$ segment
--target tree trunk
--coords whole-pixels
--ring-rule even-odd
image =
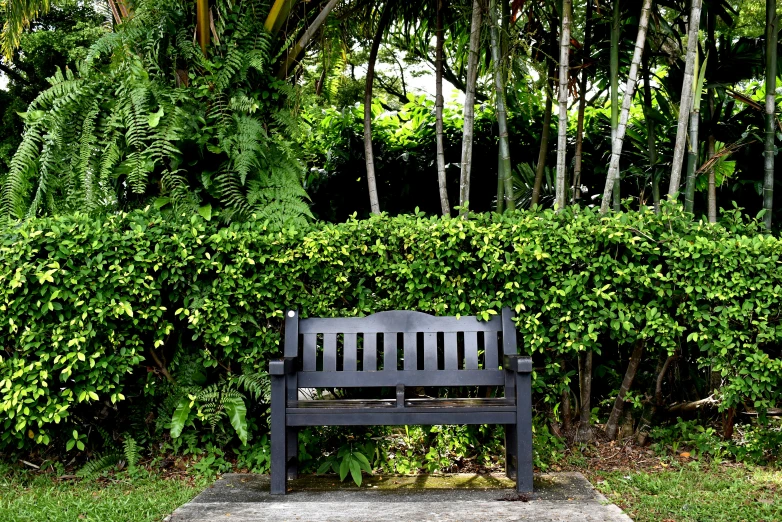
[[[476,87],[479,49],[482,14],[481,0],[473,0],[470,41],[467,75],[467,86],[464,104],[464,117],[463,138],[461,162],[460,191],[460,215],[466,219],[468,211],[470,188],[470,178],[472,163],[475,93]]]
[[[624,400],[627,393],[631,387],[641,361],[645,343],[642,339],[636,341],[629,361],[628,366],[621,385],[612,410],[606,425],[605,431],[609,440],[615,440],[619,423],[624,407]]]
[[[491,22],[490,32],[491,36],[491,50],[494,67],[494,75],[496,107],[499,132],[499,163],[501,167],[498,174],[502,185],[502,195],[498,189],[498,211],[501,211],[500,201],[504,195],[504,209],[515,209],[515,199],[513,191],[511,172],[511,164],[509,146],[509,135],[507,123],[505,85],[503,80],[502,63],[503,58],[500,53],[500,20],[496,0],[490,0],[489,7]]]
[[[436,56],[436,136],[437,158],[437,172],[442,216],[450,216],[450,206],[447,192],[446,179],[443,137],[444,132],[443,127],[443,110],[444,106],[443,89],[443,49],[444,37],[443,33],[445,2],[448,0],[435,0],[437,4]]]
[[[655,407],[658,408],[663,405],[663,393],[662,388],[665,377],[670,366],[678,357],[678,352],[668,356],[659,372],[656,380],[654,402]]]
[[[591,399],[592,369],[593,353],[591,350],[587,352],[580,352],[578,361],[579,367],[579,378],[580,400],[581,404],[579,424],[575,436],[575,442],[590,442],[593,438],[593,434],[591,424]]]
[[[681,181],[681,173],[687,137],[687,130],[690,113],[692,107],[695,57],[696,57],[701,8],[701,0],[691,0],[691,9],[689,19],[688,44],[685,61],[685,68],[681,94],[677,132],[673,158],[671,175],[668,192],[668,197],[672,199],[679,192]]]
[[[574,161],[574,167],[571,202],[575,205],[576,201],[580,199],[580,183],[582,167],[583,138],[584,124],[584,116],[586,105],[586,98],[588,82],[588,76],[586,68],[587,60],[590,56],[591,42],[592,12],[593,0],[587,0],[585,12],[585,20],[583,52],[583,58],[581,64],[579,92],[579,101],[577,123],[576,147]]]
[[[619,41],[621,29],[620,20],[620,0],[614,0],[613,5],[613,12],[610,36],[610,76],[611,110],[611,145],[612,151],[616,141],[620,107],[619,104],[618,76],[619,72]],[[613,210],[618,213],[621,210],[620,205],[620,174],[618,170],[616,171],[613,192]]]
[[[651,174],[652,189],[654,209],[656,214],[660,214],[660,201],[659,178],[656,171],[657,158],[655,124],[650,112],[653,106],[652,99],[648,54],[644,54],[642,60],[644,79],[644,116],[647,129],[647,140],[648,156]]]
[[[690,114],[689,129],[688,151],[687,158],[687,173],[685,189],[685,212],[693,213],[694,205],[695,175],[698,153],[698,139],[699,117],[699,111],[694,107]]]
[[[563,390],[561,395],[562,405],[561,409],[562,421],[562,426],[563,430],[566,434],[570,433],[572,427],[572,423],[571,419],[572,415],[572,410],[570,400],[570,390],[569,385],[566,385],[565,389]]]
[[[569,63],[570,29],[572,0],[562,0],[562,17],[560,41],[559,86],[558,104],[559,110],[556,177],[555,208],[559,212],[566,206],[566,172],[567,132],[567,114]]]
[[[197,0],[196,5],[197,31],[199,44],[203,54],[206,58],[207,54],[207,48],[210,42],[210,27],[209,4],[209,0]]]
[[[535,177],[530,206],[532,207],[538,204],[542,182],[545,171],[545,167],[548,150],[548,144],[550,135],[551,121],[553,105],[553,88],[551,84],[551,79],[553,76],[553,71],[554,65],[553,61],[549,61],[548,74],[546,81],[547,94],[544,111],[544,118],[541,137],[539,153]]]
[[[285,62],[283,63],[278,71],[277,76],[280,80],[286,78],[291,71],[299,56],[309,43],[312,38],[317,32],[325,21],[329,14],[340,0],[329,0],[322,10],[289,52],[286,56]]]
[[[376,33],[373,40],[368,61],[364,103],[364,145],[367,176],[371,209],[372,214],[380,214],[380,210],[375,176],[371,126],[372,122],[372,96],[375,65],[382,37],[391,18],[391,2],[387,2],[383,9]]]
[[[644,48],[652,0],[644,0],[640,16],[638,32],[623,100],[619,122],[613,143],[611,157],[600,212],[604,215],[608,209],[609,202],[615,183],[618,179],[619,163],[631,105],[635,90],[639,66]]]
[[[774,143],[775,131],[774,126],[776,103],[775,97],[777,66],[777,47],[778,33],[776,9],[776,0],[766,0],[766,91],[765,114],[764,170],[763,199],[763,207],[765,211],[764,222],[767,229],[771,229],[772,219],[774,175]]]

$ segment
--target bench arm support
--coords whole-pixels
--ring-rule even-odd
[[[284,375],[289,375],[294,373],[295,369],[296,357],[286,357],[279,359],[270,361],[269,372],[269,376]]]
[[[518,373],[532,373],[532,357],[516,355],[505,355],[503,359],[503,369]]]

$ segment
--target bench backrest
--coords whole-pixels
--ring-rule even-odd
[[[503,385],[506,379],[500,367],[504,355],[517,355],[516,331],[512,321],[512,310],[505,308],[489,321],[479,321],[475,316],[437,317],[414,311],[387,311],[361,318],[319,318],[299,319],[297,311],[286,312],[284,357],[299,357],[298,387],[314,387],[431,386],[452,386]]]

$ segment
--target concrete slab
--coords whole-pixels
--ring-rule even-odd
[[[554,473],[535,476],[535,493],[531,498],[519,497],[513,489],[514,483],[501,475],[395,476],[369,476],[359,489],[348,480],[342,483],[333,477],[303,477],[289,482],[290,492],[284,496],[270,496],[268,476],[245,474],[226,474],[189,503],[181,507],[165,520],[169,522],[202,522],[219,520],[249,522],[272,521],[318,521],[339,522],[373,520],[378,521],[469,521],[475,520],[561,522],[570,521],[633,522],[618,507],[610,503],[579,473]]]

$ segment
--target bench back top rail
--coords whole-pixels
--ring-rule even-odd
[[[299,319],[297,312],[293,310],[286,312],[285,357],[297,357],[301,359],[298,387],[394,386],[400,384],[409,386],[484,385],[501,385],[505,383],[503,373],[499,368],[504,355],[517,355],[516,334],[510,309],[504,308],[500,314],[487,321],[479,321],[475,316],[449,317],[437,317],[414,311],[387,311],[361,318],[321,318]]]

